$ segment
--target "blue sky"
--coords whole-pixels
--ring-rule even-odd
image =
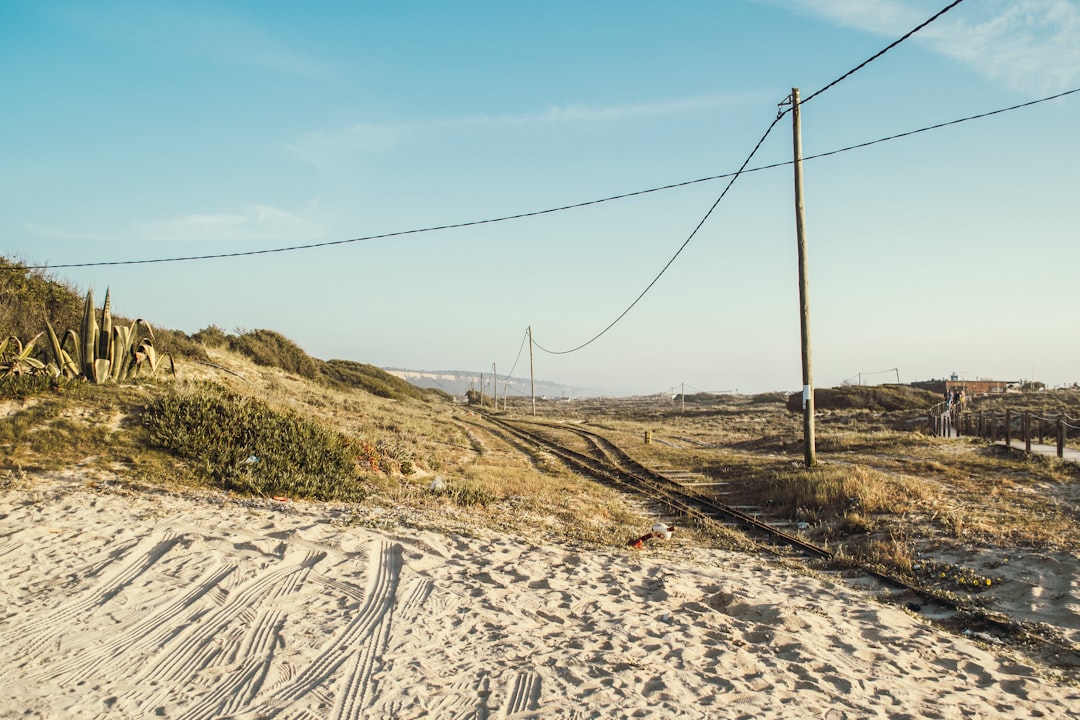
[[[672,390],[796,390],[802,387],[792,171],[790,166],[742,174],[656,283],[617,324],[578,351],[632,304],[684,244],[729,182],[721,179],[528,218],[422,233],[407,232],[528,213],[735,172],[766,132],[793,86],[808,98],[946,6],[945,0],[758,0],[643,2],[86,2],[0,0],[0,252],[100,297],[109,286],[115,312],[190,333],[214,324],[228,331],[268,328],[285,334],[314,356],[418,370],[464,370],[529,377],[525,329],[534,329],[536,378],[612,395]],[[1080,381],[1080,336],[1073,327],[1080,249],[1075,213],[1080,192],[1079,94],[815,160],[804,164],[814,385],[944,378],[1036,379],[1055,385]],[[1075,0],[967,0],[907,41],[803,105],[803,154],[810,156],[1080,88],[1080,3]],[[767,135],[749,168],[792,160],[790,114]],[[56,266],[249,252],[322,243],[325,247],[218,259],[66,268]]]

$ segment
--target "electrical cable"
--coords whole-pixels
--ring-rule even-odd
[[[1054,95],[1015,105],[925,127],[849,146],[804,157],[804,161],[817,159],[853,150],[860,149],[877,144],[902,138],[929,131],[934,130],[1015,110],[1024,108],[1080,92],[1080,88],[1075,88]],[[791,164],[790,161],[783,164]],[[765,168],[754,168],[756,170]]]
[[[511,369],[503,379],[503,382],[509,381],[521,357],[522,352],[525,346],[525,342],[529,335],[527,329],[524,334],[514,363]],[[496,372],[496,377],[498,376]]]
[[[180,256],[164,258],[43,265],[15,266],[4,266],[0,269],[39,270],[164,263],[231,258],[304,250],[418,234],[485,225],[555,213],[686,186],[729,177],[735,173],[728,173],[636,191],[535,211],[531,211],[479,220],[425,227],[346,239],[276,248],[190,256]],[[786,162],[764,168],[782,166]]]
[[[766,138],[779,121],[791,108],[778,112],[776,117],[740,168],[731,179],[726,187],[695,228],[660,272],[627,308],[606,327],[590,339],[575,347],[564,351],[553,351],[545,348],[534,342],[538,348],[547,353],[557,355],[573,353],[589,345],[607,332],[625,316],[651,289],[682,252],[730,189],[734,182],[743,172]],[[960,4],[964,0],[956,0],[869,58],[798,103],[802,105],[832,88],[879,58],[892,49]],[[786,102],[794,103],[795,97],[789,96]]]
[[[727,185],[675,253],[646,287],[618,316],[601,331],[588,340],[577,346],[568,350],[556,351],[545,348],[534,340],[533,344],[542,351],[554,355],[561,355],[573,353],[591,344],[605,334],[634,308],[640,300],[644,297],[666,272],[692,240],[728,192],[780,120],[783,115],[779,112],[776,117],[771,123],[740,167],[731,177]]]
[[[843,81],[879,58],[957,6],[965,0],[954,0],[954,1],[920,24],[899,38],[888,45],[880,51],[825,86],[803,99],[800,104],[805,104]]]
[[[427,227],[340,240],[285,247],[237,252],[164,258],[37,265],[0,265],[0,270],[23,271],[147,264],[220,259],[304,250],[403,236],[503,222],[565,211],[732,177],[740,173],[730,172],[556,207],[481,220]],[[1023,103],[933,125],[833,150],[806,156],[804,162],[850,151],[954,125],[1036,105],[1080,92],[1080,87]],[[745,174],[784,167],[793,164],[790,160],[744,169],[740,174]]]

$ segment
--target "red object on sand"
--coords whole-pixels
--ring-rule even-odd
[[[662,523],[658,523],[653,527],[652,531],[636,539],[628,541],[628,546],[634,549],[641,549],[646,541],[653,538],[666,540],[670,538],[675,529],[674,525],[669,526]]]

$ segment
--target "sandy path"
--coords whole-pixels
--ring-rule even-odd
[[[39,718],[541,718],[974,718],[1080,717],[1080,691],[1001,651],[949,634],[838,582],[820,580],[740,554],[679,548],[673,560],[648,552],[595,553],[559,546],[535,546],[490,533],[470,537],[413,531],[383,532],[341,525],[344,510],[318,505],[250,507],[214,498],[104,494],[57,482],[0,493],[0,717]]]

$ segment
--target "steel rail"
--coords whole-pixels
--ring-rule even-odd
[[[577,469],[611,482],[641,492],[658,501],[691,517],[715,522],[718,516],[752,528],[786,544],[818,557],[833,559],[833,552],[761,521],[748,514],[708,498],[686,492],[674,481],[636,462],[607,439],[580,428],[560,427],[585,437],[598,446],[603,456],[616,455],[617,463],[607,456],[606,462],[570,449],[539,434],[525,430],[503,419],[487,416],[490,422],[524,440],[537,444]]]
[[[635,493],[640,493],[688,517],[709,522],[717,522],[717,515],[735,521],[806,552],[830,560],[835,559],[831,552],[783,531],[740,511],[707,498],[682,492],[677,483],[637,462],[608,439],[582,428],[529,421],[516,421],[522,425],[534,425],[550,430],[565,430],[585,438],[604,459],[600,460],[568,448],[542,435],[522,429],[503,419],[484,413],[485,420],[521,441],[541,447],[565,462],[570,468]],[[1080,647],[1062,642],[1040,631],[1037,627],[989,612],[955,597],[915,585],[881,570],[865,566],[847,567],[871,576],[897,589],[909,592],[928,601],[946,606],[969,619],[992,627],[1002,634],[1037,642],[1080,657]],[[771,548],[758,542],[759,547],[773,554],[779,554]]]

